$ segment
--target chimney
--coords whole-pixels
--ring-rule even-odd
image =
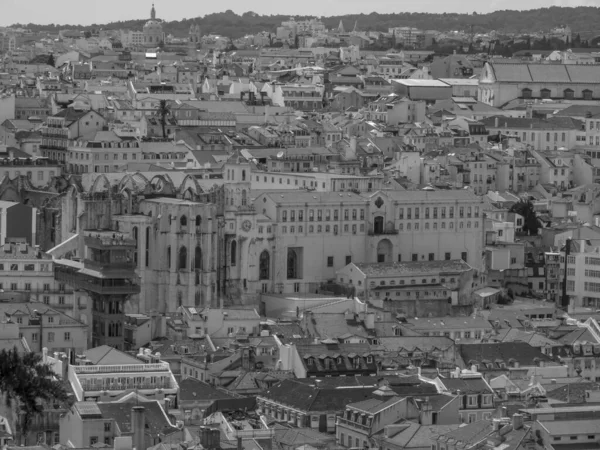
[[[512,418],[513,431],[514,430],[518,430],[522,428],[523,426],[523,422],[524,420],[523,415],[516,413],[515,413]]]
[[[133,446],[135,450],[146,450],[144,443],[145,417],[144,412],[145,412],[145,408],[141,406],[136,406],[132,408],[131,427],[133,435]]]

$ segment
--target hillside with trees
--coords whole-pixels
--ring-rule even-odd
[[[335,28],[342,19],[348,29],[352,29],[356,21],[361,31],[386,31],[393,26],[405,26],[442,31],[460,30],[481,33],[495,30],[501,33],[530,33],[546,31],[565,24],[570,26],[573,32],[586,37],[600,35],[600,7],[550,7],[525,11],[505,10],[484,14],[464,14],[450,13],[436,14],[428,13],[366,14],[335,16],[321,18],[328,28]],[[284,21],[290,18],[286,15],[260,15],[250,11],[240,15],[228,10],[221,13],[209,14],[203,17],[188,18],[177,21],[165,22],[165,31],[176,36],[186,36],[192,22],[201,25],[203,35],[212,33],[236,38],[262,31],[273,31]],[[61,29],[75,29],[88,30],[101,28],[106,29],[120,29],[124,28],[141,29],[147,18],[84,26],[66,24],[62,25],[16,24],[12,26],[26,28],[36,32],[56,32]],[[312,17],[296,16],[296,21]]]

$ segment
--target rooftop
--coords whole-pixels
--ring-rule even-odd
[[[457,260],[421,261],[393,262],[394,263],[353,263],[364,275],[374,277],[379,277],[433,273],[456,273],[463,272],[473,269],[461,259]]]

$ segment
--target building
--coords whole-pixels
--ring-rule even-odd
[[[80,253],[83,257],[83,262],[60,258],[55,260],[54,272],[56,280],[87,292],[91,299],[93,328],[92,341],[93,346],[108,344],[119,349],[124,349],[124,327],[125,317],[124,304],[129,296],[140,292],[140,287],[137,276],[134,271],[135,265],[132,252],[136,249],[136,242],[122,233],[100,230],[96,231],[87,230],[75,238],[79,241]]]
[[[440,100],[450,99],[452,96],[453,89],[451,85],[447,84],[440,80],[424,79],[392,79],[391,81],[393,92],[402,97],[406,97],[414,101],[419,101],[434,102]]]
[[[588,65],[556,64],[549,65],[541,64],[504,64],[500,62],[486,62],[481,73],[477,99],[492,106],[499,107],[513,100],[518,99],[522,101],[539,99],[582,100],[590,101],[600,97],[600,88],[595,81],[600,73],[600,65]]]
[[[198,308],[185,306],[178,309],[182,315],[182,319],[187,328],[189,337],[203,336],[208,335],[212,338],[223,337],[229,337],[238,335],[247,336],[258,336],[260,328],[260,317],[254,308],[245,309],[230,307],[226,309]]]
[[[442,378],[438,376],[435,381],[440,391],[460,396],[459,417],[460,423],[471,423],[482,420],[490,420],[495,410],[495,395],[492,388],[481,374],[468,371],[462,371],[457,368],[450,378]]]
[[[419,261],[417,256],[412,261],[400,262],[352,263],[337,271],[336,280],[341,284],[354,289],[357,296],[370,302],[411,316],[422,317],[428,314],[439,317],[452,314],[453,306],[469,305],[473,280],[473,268],[460,259],[435,260],[431,257],[426,261]]]
[[[177,408],[177,395],[179,388],[177,381],[171,371],[168,363],[162,362],[156,357],[144,358],[145,354],[141,352],[139,357],[134,357],[109,346],[105,345],[80,352],[83,357],[75,357],[73,365],[63,360],[62,370],[66,372],[77,401],[111,402],[133,391],[137,394],[151,401],[158,401],[166,407]]]
[[[386,426],[397,422],[403,419],[419,419],[419,410],[413,399],[408,397],[400,397],[389,387],[384,385],[373,392],[370,398],[362,401],[348,404],[342,416],[337,418],[336,427],[337,442],[340,446],[348,448],[371,448],[371,442]]]
[[[42,354],[45,347],[48,352],[64,352],[70,350],[80,354],[87,349],[88,337],[88,325],[42,303],[26,302],[8,301],[0,301],[0,312],[18,326],[19,332],[19,339],[25,339],[31,351]]]
[[[89,448],[95,445],[102,445],[112,448],[127,448],[122,445],[128,441],[133,445],[128,448],[146,449],[173,438],[181,438],[181,431],[169,419],[166,412],[158,401],[147,401],[137,402],[132,400],[121,403],[100,403],[89,401],[79,401],[60,419],[60,442],[68,443],[76,448]]]
[[[164,35],[162,27],[162,20],[156,18],[156,13],[155,9],[154,4],[152,6],[150,19],[144,24],[143,31],[143,47],[157,47],[165,41]]]
[[[106,120],[97,112],[89,109],[85,109],[84,105],[74,103],[72,107],[67,108],[60,111],[56,114],[47,118],[47,125],[41,129],[42,137],[42,150],[43,156],[55,161],[66,161],[67,157],[66,151],[70,140],[76,139],[92,132],[102,130],[106,125]]]
[[[2,273],[2,280],[0,284],[0,290],[6,294],[15,293],[22,293],[33,303],[43,304],[74,318],[84,324],[89,322],[87,314],[87,296],[75,291],[69,286],[55,280],[53,268],[54,263],[50,258],[35,248],[25,243],[19,243],[9,239],[9,242],[4,243],[0,252],[0,273]]]
[[[257,222],[256,215],[238,216],[239,235],[228,244],[236,249],[236,258],[231,265],[236,267],[230,274],[231,279],[245,280],[249,289],[261,292],[312,292],[310,283],[319,283],[336,277],[336,272],[353,261],[370,262],[463,260],[476,270],[480,269],[483,240],[482,200],[469,191],[382,191],[360,194],[349,192],[266,192],[259,195],[254,202],[256,210],[268,218],[269,222]],[[266,245],[270,237],[278,243],[274,249]],[[249,238],[241,241],[237,242],[242,236]]]
[[[27,247],[27,245],[33,246],[37,244],[37,240],[36,236],[37,230],[37,209],[30,206],[15,202],[5,201],[0,201],[0,245],[9,245],[5,247],[5,253],[11,253],[13,249],[11,242],[20,243],[20,249],[22,253]]]

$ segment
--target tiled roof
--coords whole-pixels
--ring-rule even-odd
[[[371,398],[376,388],[371,387],[367,388],[360,387],[339,389],[331,388],[321,389],[318,387],[299,382],[296,380],[284,380],[264,392],[261,396],[272,401],[298,409],[302,411],[343,411],[348,404]]]
[[[455,393],[459,391],[466,394],[485,393],[493,394],[493,392],[486,382],[481,378],[439,378],[443,385],[451,392]]]
[[[179,399],[182,401],[194,401],[196,400],[201,401],[233,398],[232,396],[216,389],[207,383],[193,378],[187,378],[179,382]]]
[[[470,447],[470,444],[474,444],[480,442],[494,431],[492,421],[483,420],[468,424],[457,429],[446,433],[442,435],[447,441],[451,439],[459,443],[463,443]]]
[[[549,357],[542,353],[539,348],[520,342],[502,342],[498,343],[474,344],[466,344],[458,345],[457,349],[465,364],[470,365],[474,363],[481,365],[480,369],[486,369],[481,363],[488,362],[492,364],[497,368],[497,362],[502,362],[509,366],[511,361],[518,362],[520,366],[535,365],[536,357],[539,361],[548,362],[552,361]]]
[[[355,266],[367,276],[383,276],[406,275],[426,273],[436,273],[440,272],[449,273],[455,273],[467,271],[473,269],[468,264],[461,260],[440,260],[438,261],[413,261],[386,263],[355,263]]]
[[[596,83],[600,75],[600,67],[596,65],[570,65],[554,64],[550,65],[544,64],[502,64],[497,62],[495,63],[489,63],[498,82],[522,82],[565,83]]]
[[[551,390],[551,385],[546,387],[546,397],[549,399],[565,403],[569,403],[578,404],[586,402],[586,391],[596,391],[600,389],[600,383],[592,382],[585,382],[581,383],[571,383]]]
[[[107,345],[102,345],[85,351],[84,353],[87,359],[91,361],[93,365],[108,365],[131,364],[144,364],[142,361],[121,351]]]
[[[144,413],[145,419],[146,432],[154,436],[161,434],[169,434],[178,430],[169,420],[165,412],[158,401],[149,401],[142,404],[136,402],[118,403],[96,403],[101,412],[103,417],[110,418],[116,421],[122,433],[132,433],[131,420],[132,408],[135,406],[143,406],[145,409]]]
[[[493,116],[479,120],[488,128],[524,129],[545,130],[559,130],[566,129],[581,130],[583,123],[582,121],[571,117],[558,116],[547,119],[529,118],[522,118],[499,116]]]

